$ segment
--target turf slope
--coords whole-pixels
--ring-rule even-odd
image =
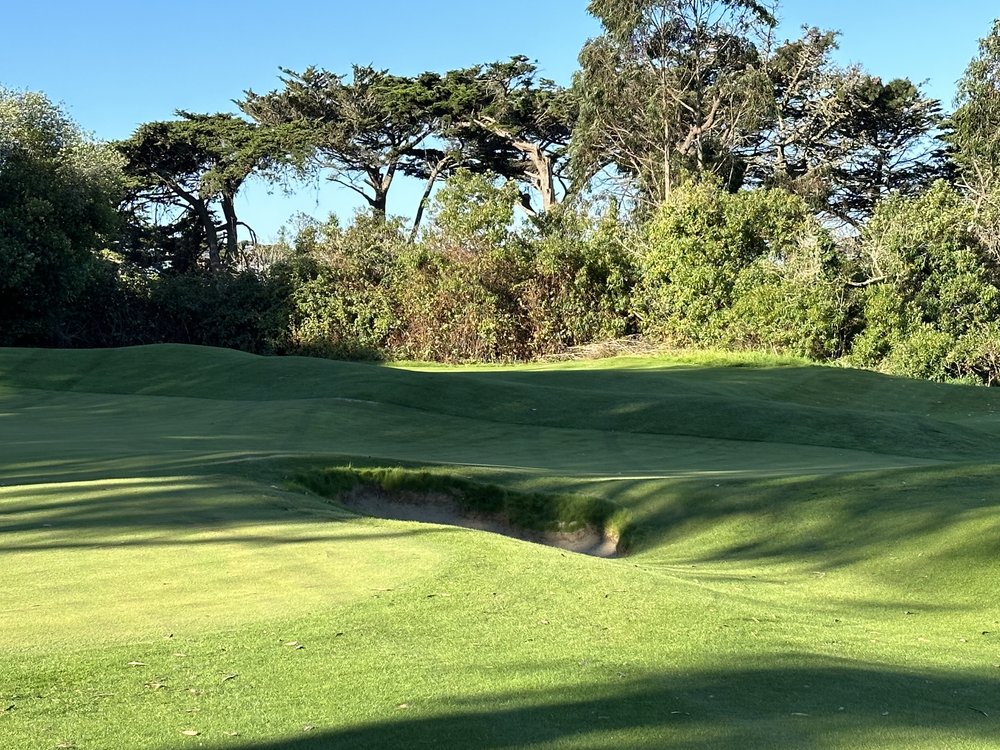
[[[331,747],[739,748],[1000,747],[1000,526],[997,439],[1000,434],[1000,393],[777,362],[768,367],[711,366],[667,359],[499,368],[413,370],[304,359],[266,359],[229,351],[161,346],[107,351],[0,350],[0,748],[227,748],[309,750]],[[606,561],[461,528],[361,518],[288,482],[301,472],[346,465],[373,467],[403,465],[524,491],[581,494],[619,503],[639,528],[633,555]]]

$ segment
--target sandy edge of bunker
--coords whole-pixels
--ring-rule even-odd
[[[390,492],[362,485],[342,494],[338,499],[345,507],[359,514],[383,519],[438,524],[489,532],[521,540],[553,547],[572,552],[602,558],[616,558],[622,556],[618,549],[618,539],[605,534],[591,525],[572,532],[530,530],[517,526],[501,515],[470,512],[460,508],[451,497],[442,493],[404,491]]]

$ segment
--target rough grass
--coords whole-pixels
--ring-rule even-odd
[[[227,351],[166,346],[89,352],[0,349],[0,558],[5,576],[0,605],[0,748],[226,748],[308,750],[333,747],[734,748],[1000,748],[1000,596],[1000,476],[996,454],[1000,392],[887,378],[869,373],[766,361],[738,367],[658,358],[424,372],[314,360],[264,359]],[[625,508],[635,529],[632,556],[607,561],[448,526],[361,519],[287,484],[302,475],[343,482],[342,466],[371,481],[440,486],[483,503],[527,497],[545,514],[552,498],[593,498],[598,508]]]

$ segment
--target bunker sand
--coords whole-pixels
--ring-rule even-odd
[[[389,492],[370,487],[358,487],[341,495],[339,499],[344,506],[359,514],[383,519],[443,525],[488,532],[591,556],[605,558],[619,557],[618,540],[591,526],[572,531],[540,531],[522,528],[500,514],[473,513],[460,508],[451,497],[442,493],[405,491]]]

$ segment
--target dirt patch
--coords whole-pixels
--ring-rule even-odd
[[[539,531],[517,527],[501,515],[470,512],[462,508],[449,496],[442,493],[401,491],[390,493],[371,487],[357,487],[338,498],[346,507],[361,514],[386,519],[440,524],[485,531],[582,554],[605,558],[618,557],[617,540],[606,535],[599,529],[588,527],[573,531]]]

